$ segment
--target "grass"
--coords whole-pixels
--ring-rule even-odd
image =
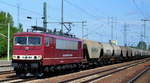
[[[7,56],[3,57],[0,57],[0,60],[7,60]],[[10,61],[12,57],[10,55]]]

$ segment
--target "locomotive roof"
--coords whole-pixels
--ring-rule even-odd
[[[18,32],[20,33],[15,33],[14,36],[21,35],[34,35],[47,36],[59,39],[69,40],[76,41],[83,41],[78,38],[67,37],[61,36],[56,35],[52,34],[41,33],[35,32]]]

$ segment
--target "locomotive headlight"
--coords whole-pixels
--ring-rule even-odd
[[[41,60],[42,58],[41,54],[40,56],[36,56],[36,60]],[[35,58],[35,57],[34,56],[34,58]]]
[[[21,58],[19,57],[21,56],[17,56],[17,59]]]
[[[40,55],[32,57],[35,59],[33,60],[41,60],[42,58],[42,56]]]
[[[17,56],[12,55],[14,56],[11,58],[16,59],[17,59]]]
[[[37,56],[34,56],[34,59],[37,59]]]
[[[13,59],[22,60],[41,60],[42,59],[42,55],[13,55],[12,59],[13,57]]]

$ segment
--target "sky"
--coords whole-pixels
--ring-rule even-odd
[[[107,42],[111,39],[111,30],[113,26],[113,40],[117,40],[119,45],[123,45],[124,43],[124,26],[126,23],[127,27],[127,44],[135,46],[141,39],[141,33],[143,33],[143,23],[140,19],[150,19],[150,0],[64,0],[64,21],[69,22],[69,21],[74,22],[80,22],[85,21],[87,22],[84,27],[84,35],[86,39],[102,42]],[[24,25],[23,26],[24,31],[32,26],[36,24],[36,18],[38,26],[42,26],[42,18],[41,20],[43,13],[43,2],[47,2],[48,8],[48,22],[60,22],[61,16],[61,0],[0,0],[0,11],[5,11],[10,13],[13,17],[14,21],[14,25],[17,26],[18,22]],[[82,25],[79,23],[75,23],[72,25],[72,29],[70,33],[75,34],[77,37],[82,38]],[[146,21],[146,38],[144,39],[149,45],[150,43],[150,34],[149,36],[150,28],[150,21]],[[58,24],[48,24],[48,28],[53,30],[55,28],[60,31],[60,25]],[[33,19],[27,19],[27,16],[33,17]],[[17,20],[18,18],[18,8],[19,10],[19,21]],[[64,31],[66,31],[65,28]]]

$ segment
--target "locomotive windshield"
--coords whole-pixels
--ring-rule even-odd
[[[40,45],[41,39],[40,37],[28,37],[28,45],[33,46],[35,46]]]
[[[32,46],[39,46],[41,43],[41,37],[15,37],[15,43],[14,41],[15,45],[20,45],[27,46],[25,45]]]
[[[15,40],[15,45],[26,45],[27,43],[27,37],[16,37]]]

